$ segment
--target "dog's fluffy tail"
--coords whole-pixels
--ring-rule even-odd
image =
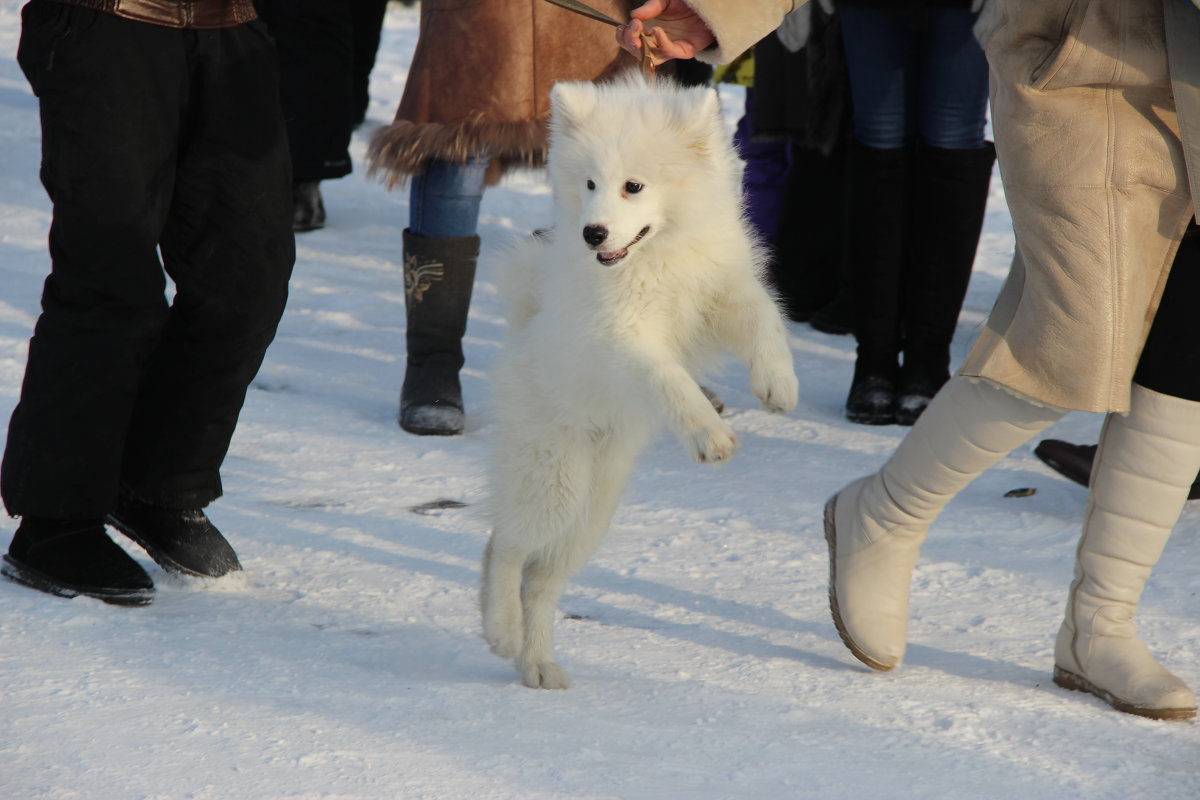
[[[505,247],[497,254],[494,269],[498,288],[506,306],[506,316],[513,330],[522,329],[541,307],[542,264],[545,258],[544,249],[550,246],[550,232],[538,231]]]

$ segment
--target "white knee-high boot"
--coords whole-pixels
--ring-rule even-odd
[[[1145,583],[1162,552],[1186,500],[1189,489],[1200,465],[1200,403],[1151,391],[1134,384],[1129,415],[1108,415],[1092,470],[1091,490],[1065,616],[1056,640],[1054,681],[1062,687],[1093,693],[1121,711],[1159,719],[1184,719],[1196,716],[1196,698],[1185,683],[1162,667],[1137,635],[1133,617]]]
[[[911,574],[928,527],[942,509],[969,482],[1021,444],[1059,419],[1065,411],[1031,403],[989,384],[955,376],[941,389],[882,469],[847,486],[828,501],[825,510],[825,529],[830,555],[830,604],[834,622],[844,643],[858,659],[873,669],[887,671],[899,664],[905,651]]]

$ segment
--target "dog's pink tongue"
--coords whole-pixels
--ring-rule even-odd
[[[624,257],[628,251],[624,248],[616,251],[603,252],[599,254],[602,259],[607,260],[611,260]]]

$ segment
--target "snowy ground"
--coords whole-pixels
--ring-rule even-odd
[[[915,574],[908,661],[893,674],[871,674],[844,650],[829,620],[820,509],[828,494],[884,461],[906,429],[851,426],[840,413],[853,362],[851,341],[792,324],[789,333],[803,387],[800,407],[787,418],[762,413],[746,389],[744,371],[732,363],[713,382],[743,443],[737,458],[718,470],[693,465],[667,436],[646,451],[605,545],[567,590],[557,628],[560,656],[575,685],[566,692],[532,692],[479,639],[475,594],[486,525],[475,506],[430,516],[409,507],[441,498],[479,501],[491,416],[485,381],[504,329],[487,255],[503,240],[546,224],[549,194],[536,175],[517,178],[486,195],[482,229],[484,248],[466,345],[467,436],[451,439],[409,437],[394,422],[403,361],[403,291],[399,246],[408,198],[364,179],[360,170],[325,186],[330,227],[301,237],[290,308],[250,396],[225,469],[226,495],[210,512],[240,552],[246,573],[215,582],[170,578],[133,547],[160,587],[153,606],[125,610],[88,599],[60,600],[0,580],[0,797],[103,800],[146,798],[540,799],[893,798],[1197,798],[1200,727],[1132,718],[1051,684],[1052,642],[1060,617],[1086,492],[1047,471],[1024,446],[962,493],[937,522]],[[0,419],[14,406],[47,259],[48,203],[38,183],[38,111],[15,62],[19,0],[0,0],[0,331]],[[1140,628],[1152,647],[1181,677],[1200,687],[1197,506],[1188,509],[1145,595]],[[1012,245],[1008,216],[996,187],[955,352],[961,358],[1003,279]],[[415,36],[416,12],[395,5],[389,13],[368,127],[387,121],[402,89]],[[1073,413],[1050,434],[1094,442],[1100,417]],[[1003,497],[1018,486],[1038,489],[1030,498]],[[724,95],[732,120],[741,99],[732,90]],[[354,153],[360,165],[367,131],[355,136]],[[0,547],[16,526],[0,517]]]

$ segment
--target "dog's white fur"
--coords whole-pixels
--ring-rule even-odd
[[[526,686],[565,689],[569,681],[553,655],[552,628],[556,606],[568,578],[593,554],[609,524],[644,441],[665,421],[695,461],[719,465],[733,454],[738,442],[692,376],[716,355],[729,350],[748,366],[751,389],[768,410],[785,413],[796,406],[798,385],[781,315],[760,279],[763,257],[742,216],[739,162],[728,140],[715,91],[633,81],[612,84],[562,83],[553,88],[549,174],[556,202],[553,232],[524,241],[499,261],[497,278],[509,302],[510,334],[492,377],[496,423],[491,469],[493,532],[484,557],[481,599],[484,635],[496,655],[515,659]]]

